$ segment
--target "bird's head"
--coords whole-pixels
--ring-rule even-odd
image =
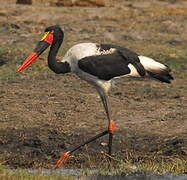
[[[23,63],[16,71],[17,72],[19,72],[23,70],[27,67],[39,57],[49,46],[57,42],[61,43],[63,41],[64,35],[63,31],[61,29],[58,25],[54,26],[51,26],[45,29],[45,32],[43,36],[32,53],[27,57]]]

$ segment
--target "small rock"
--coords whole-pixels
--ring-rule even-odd
[[[17,29],[21,29],[19,28],[21,27],[16,24],[10,24],[11,28]]]
[[[32,4],[32,0],[17,0],[16,4],[17,3],[18,4]]]
[[[104,147],[108,145],[107,143],[103,142],[101,142],[101,146],[105,146]]]
[[[58,0],[55,4],[57,6],[81,6],[85,7],[83,6],[100,7],[105,6],[105,4],[103,0]],[[52,5],[54,5],[54,4],[53,2]]]
[[[2,59],[0,59],[0,66],[4,66],[2,65],[6,64],[6,61]]]
[[[117,96],[121,96],[123,94],[120,92],[115,92],[114,95]]]
[[[182,42],[182,40],[176,39],[172,39],[166,42],[172,45],[180,45]]]
[[[3,10],[0,10],[0,16],[6,16],[7,14],[7,12]]]

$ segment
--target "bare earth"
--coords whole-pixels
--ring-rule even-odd
[[[144,161],[146,159],[158,159],[170,160],[175,157],[182,159],[187,159],[187,53],[186,45],[187,41],[187,1],[159,1],[153,0],[140,2],[136,1],[116,1],[115,5],[100,8],[60,7],[51,7],[38,3],[31,6],[17,5],[13,3],[7,3],[1,0],[0,13],[0,37],[1,41],[0,50],[0,155],[2,164],[12,168],[36,168],[43,167],[50,168],[59,157],[60,152],[63,152],[106,129],[107,123],[106,116],[99,98],[95,90],[89,85],[72,74],[62,75],[57,75],[47,69],[46,53],[27,70],[20,74],[14,73],[18,66],[33,49],[40,38],[44,29],[51,25],[58,24],[65,30],[65,38],[58,58],[61,59],[66,50],[76,43],[87,42],[110,43],[130,48],[143,55],[149,56],[161,62],[168,64],[171,68],[175,79],[172,84],[164,84],[153,81],[125,81],[117,85],[110,95],[109,99],[113,118],[117,124],[117,130],[114,137],[113,154],[116,160]],[[79,150],[69,160],[65,166],[70,167],[97,167],[106,161],[107,147],[101,145],[109,139],[105,137]]]

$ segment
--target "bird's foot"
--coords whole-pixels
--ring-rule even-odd
[[[70,151],[63,153],[62,154],[60,158],[56,163],[54,167],[54,169],[55,169],[59,168],[62,164],[66,162],[70,155],[69,152]]]
[[[113,134],[113,133],[116,129],[116,125],[114,121],[113,120],[109,120],[108,128],[108,132]]]

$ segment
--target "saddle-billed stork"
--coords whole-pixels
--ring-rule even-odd
[[[52,26],[45,29],[45,33],[35,49],[26,59],[23,63],[17,70],[18,73],[23,70],[33,62],[51,45],[48,57],[48,65],[51,70],[58,74],[63,74],[71,72],[76,74],[80,78],[86,81],[95,87],[101,98],[107,116],[108,122],[108,128],[103,132],[92,138],[80,145],[71,150],[66,152],[61,155],[60,159],[56,162],[55,168],[60,167],[67,159],[71,153],[83,146],[109,133],[109,138],[108,149],[109,158],[111,161],[112,146],[112,142],[113,134],[116,128],[115,124],[111,117],[110,109],[108,104],[107,95],[112,85],[112,83],[115,79],[120,78],[130,77],[149,78],[154,79],[165,83],[169,83],[173,78],[168,67],[148,57],[141,56],[129,49],[110,44],[82,43],[75,45],[68,50],[61,62],[56,61],[56,56],[61,45],[63,41],[64,35],[63,31],[58,25]]]

